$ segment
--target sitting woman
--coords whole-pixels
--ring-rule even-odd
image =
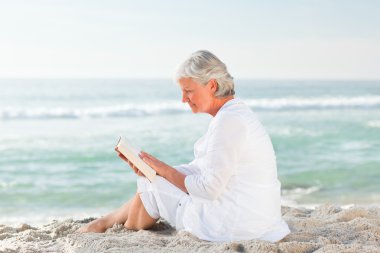
[[[102,232],[116,224],[123,224],[127,229],[138,230],[151,228],[159,218],[163,218],[179,231],[187,231],[201,239],[211,241],[226,241],[258,239],[274,242],[281,240],[291,231],[281,216],[280,191],[281,185],[277,178],[276,159],[270,138],[261,124],[249,107],[241,100],[234,97],[234,82],[224,63],[209,51],[196,51],[180,66],[176,78],[182,90],[182,102],[189,105],[194,113],[209,113],[213,118],[206,133],[194,145],[194,160],[188,164],[172,167],[144,152],[140,152],[140,157],[156,171],[159,176],[152,183],[147,179],[119,152],[119,156],[130,164],[139,177],[137,183],[138,187],[136,195],[119,209],[82,227],[79,232]]]

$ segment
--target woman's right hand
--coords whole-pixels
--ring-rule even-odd
[[[130,167],[134,170],[135,174],[137,174],[139,176],[143,176],[145,177],[143,173],[136,168],[133,163],[128,160],[121,152],[120,153],[118,149],[116,146],[115,150],[118,154],[119,157],[123,160],[128,163]]]

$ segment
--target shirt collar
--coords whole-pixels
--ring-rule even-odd
[[[239,98],[234,98],[230,100],[225,103],[220,109],[224,109],[231,106],[231,105],[240,104],[244,102]]]
[[[239,98],[234,98],[228,101],[219,109],[218,113],[223,110],[224,110],[234,105],[239,104],[243,104],[243,101]]]

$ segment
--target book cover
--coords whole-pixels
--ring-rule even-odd
[[[119,140],[116,146],[118,148],[119,152],[123,154],[132,164],[148,178],[150,182],[153,182],[156,176],[156,171],[154,170],[139,157],[139,152],[140,154],[141,149],[131,144],[124,136],[120,136]]]

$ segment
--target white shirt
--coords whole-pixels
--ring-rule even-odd
[[[176,169],[187,175],[185,179],[185,184],[190,196],[177,212],[177,216],[181,219],[184,230],[189,232],[204,240],[213,241],[225,241],[259,239],[275,242],[283,238],[290,232],[287,225],[281,216],[280,191],[281,185],[277,178],[276,159],[270,138],[261,124],[249,107],[239,99],[233,99],[224,104],[210,123],[207,133],[194,144],[194,153],[195,159],[189,164],[177,166]]]

